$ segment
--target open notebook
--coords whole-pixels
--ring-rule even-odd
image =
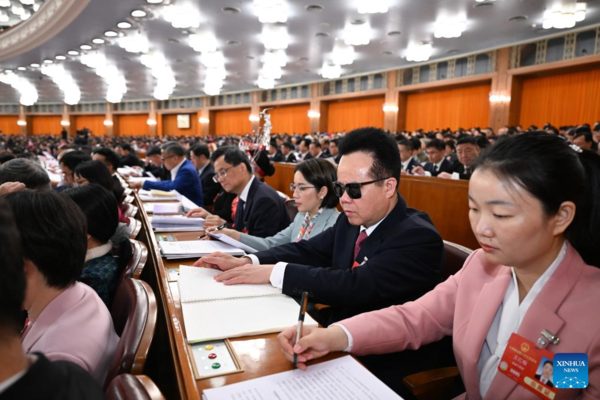
[[[181,265],[180,269],[179,286],[181,303],[187,339],[191,343],[212,340],[279,332],[286,328],[297,324],[300,307],[295,300],[281,293],[281,290],[273,287],[269,284],[259,285],[232,285],[228,286],[214,280],[214,276],[222,272],[217,270],[186,266]],[[304,324],[317,326],[317,323],[310,316],[306,315]]]

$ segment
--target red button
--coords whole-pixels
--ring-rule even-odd
[[[208,356],[209,359],[213,359],[217,358],[217,355],[214,353],[210,353]]]

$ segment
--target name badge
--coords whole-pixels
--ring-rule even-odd
[[[513,332],[511,336],[506,349],[498,366],[499,371],[515,381],[520,385],[544,399],[554,399],[556,395],[556,390],[553,379],[553,371],[554,367],[553,363],[554,353],[545,349],[540,349],[536,347],[535,343]]]

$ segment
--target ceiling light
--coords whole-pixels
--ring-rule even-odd
[[[113,122],[114,121],[108,120],[104,120],[103,125],[109,127],[107,126],[112,126],[114,125]]]
[[[324,10],[324,7],[320,5],[316,4],[314,5],[309,5],[305,7],[306,10],[310,12],[320,12]]]
[[[62,120],[61,122],[61,126],[66,127],[70,126],[70,121],[66,120]]]
[[[202,124],[206,124],[210,123],[210,119],[205,117],[201,117],[200,116],[199,121]]]
[[[258,16],[260,23],[268,23],[287,22],[287,9],[286,4],[284,0],[254,0],[254,11],[256,16]]]
[[[432,43],[427,43],[417,44],[411,43],[408,47],[406,53],[406,60],[409,61],[420,62],[428,60],[431,56],[432,52]]]
[[[354,47],[346,44],[340,41],[336,41],[334,45],[332,56],[333,63],[340,65],[349,65],[353,63],[355,55]]]
[[[58,55],[54,57],[56,58],[54,59],[59,60],[66,60],[66,56],[62,55]]]
[[[11,5],[11,1],[9,0],[0,0],[0,7],[10,7]]]
[[[147,16],[147,14],[145,11],[141,10],[137,9],[139,10],[134,10],[131,12],[131,16],[135,18],[142,18]]]
[[[2,10],[0,10],[0,22],[8,22],[10,18],[9,17],[6,11]]]
[[[274,50],[270,51],[266,51],[264,58],[264,63],[267,64],[272,65],[276,65],[280,67],[282,67],[286,66],[287,62],[287,56],[284,50]]]
[[[155,126],[157,125],[157,121],[153,119],[148,119],[147,121],[147,125],[151,126]]]
[[[104,32],[104,36],[109,37],[114,37],[118,36],[118,33],[114,31],[109,31],[111,30]]]
[[[100,38],[94,38],[93,40],[92,38],[92,43],[97,44],[104,44],[105,42],[105,40]]]
[[[52,64],[53,62],[54,61],[50,59],[47,59],[43,60],[43,63],[46,64]]]
[[[260,121],[260,117],[257,115],[250,114],[249,117],[249,121],[253,122],[257,122]]]
[[[24,5],[32,5],[34,4],[34,0],[20,0],[20,2]]]
[[[181,29],[196,28],[200,27],[200,14],[197,8],[189,2],[183,3],[178,2],[177,4],[172,4],[164,8],[163,14],[165,21],[170,22],[173,27]]]
[[[29,19],[31,16],[32,15],[31,12],[27,11],[23,12],[20,16],[20,19],[24,21],[25,20]]]
[[[501,94],[490,94],[489,99],[490,102],[493,103],[508,103],[511,101],[511,97],[507,95]]]
[[[237,14],[241,12],[242,11],[238,8],[229,6],[227,7],[225,7],[221,8],[221,11],[226,14]]]
[[[263,76],[259,76],[259,78],[257,82],[257,86],[261,89],[273,89],[275,85],[275,83],[274,79],[271,79]]]
[[[289,43],[289,39],[287,30],[286,26],[280,25],[276,25],[264,24],[262,31],[262,41],[266,49],[273,50],[286,49]]]
[[[123,21],[124,22],[119,22],[117,25],[118,28],[123,29],[128,29],[132,27],[131,23]]]
[[[164,1],[162,0],[147,0],[147,3],[152,4],[160,4]]]
[[[324,63],[321,70],[321,76],[326,79],[336,79],[340,77],[341,75],[341,69],[340,65],[335,64],[328,62],[324,62]]]
[[[23,66],[16,68],[21,71],[26,71],[26,67],[21,67]]]
[[[438,19],[435,24],[434,36],[437,38],[455,38],[460,37],[462,33],[466,30],[466,20],[459,18],[455,19]]]
[[[17,123],[18,126],[26,126],[27,124],[28,123],[24,120],[18,120]]]
[[[82,50],[92,50],[92,46],[85,44],[83,45],[81,45],[80,48]]]
[[[149,50],[149,44],[148,40],[145,36],[140,33],[134,33],[127,36],[121,37],[119,40],[119,46],[124,49],[128,52],[133,53],[147,53]]]
[[[216,68],[223,67],[225,63],[223,55],[219,50],[214,52],[207,52],[202,54],[201,59],[201,63],[207,68]]]
[[[565,29],[574,27],[576,23],[585,20],[587,8],[587,4],[584,2],[578,2],[572,4],[555,7],[551,9],[547,9],[544,13],[543,20],[543,29],[550,29],[555,28],[558,29]]]
[[[19,16],[25,12],[25,9],[19,4],[13,4],[11,7],[11,12],[15,15]]]
[[[282,75],[282,70],[280,66],[271,64],[265,64],[262,68],[260,74],[262,77],[273,80],[280,79]]]
[[[205,52],[213,52],[217,50],[217,42],[215,37],[212,32],[204,32],[197,34],[189,34],[189,44],[195,51],[204,53]]]
[[[370,40],[371,33],[369,24],[362,20],[356,20],[347,25],[344,31],[344,40],[347,45],[357,46],[369,44]]]
[[[319,118],[321,116],[320,112],[312,110],[309,110],[308,113],[308,117],[311,118]]]
[[[397,112],[399,111],[399,107],[397,105],[389,104],[384,104],[383,109],[384,112]]]
[[[67,54],[73,56],[78,56],[79,54],[79,52],[78,51],[70,50],[72,51],[68,51]]]
[[[33,68],[39,68],[40,66],[40,64],[36,63],[32,63],[29,65]]]
[[[358,7],[358,13],[362,14],[387,13],[390,5],[390,0],[359,0]]]

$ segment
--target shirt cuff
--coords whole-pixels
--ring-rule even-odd
[[[339,326],[343,330],[347,337],[348,341],[348,347],[347,347],[342,351],[347,352],[351,352],[353,345],[353,339],[352,335],[348,329],[344,326],[342,324],[336,323],[334,323],[329,326]]]
[[[460,176],[459,173],[455,172],[453,172],[451,178],[451,179],[456,180],[460,180]]]
[[[273,286],[282,290],[284,277],[286,267],[288,263],[284,262],[279,262],[277,263],[276,263],[271,273],[270,278],[270,282]]]
[[[428,171],[424,171],[425,175],[426,176],[430,177],[433,175]]]
[[[246,254],[248,255],[243,256],[250,259],[252,264],[255,265],[260,265],[260,261],[259,260],[255,255],[251,254]]]

